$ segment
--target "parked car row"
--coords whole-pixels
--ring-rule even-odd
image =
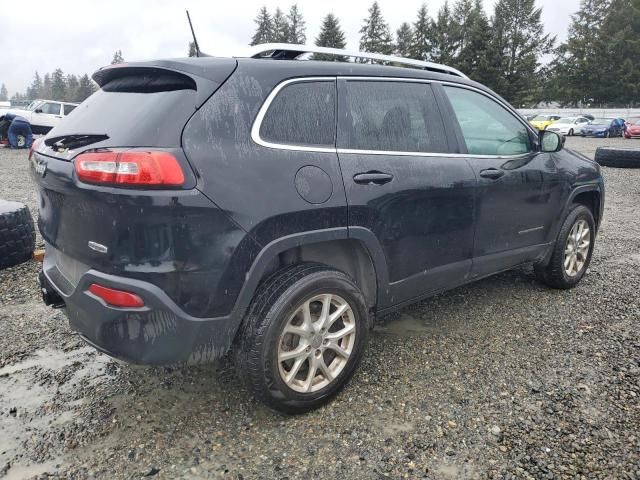
[[[625,120],[621,118],[606,117],[596,118],[587,114],[576,116],[563,117],[559,115],[546,115],[525,115],[525,117],[533,127],[541,131],[548,130],[562,135],[569,136],[579,135],[583,137],[588,136],[606,138],[613,137],[640,138],[640,117],[636,117]]]

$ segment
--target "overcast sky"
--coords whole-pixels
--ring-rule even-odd
[[[32,79],[36,70],[43,74],[59,67],[66,73],[91,73],[99,67],[109,63],[115,50],[121,49],[126,60],[131,61],[185,56],[191,38],[184,10],[189,8],[201,49],[211,55],[233,55],[245,48],[254,32],[254,19],[259,8],[264,4],[272,11],[279,5],[285,11],[296,0],[158,0],[154,1],[94,0],[32,0],[26,3],[15,0],[0,0],[0,83],[5,83],[11,96],[17,91],[23,92]],[[297,0],[307,24],[307,41],[312,42],[317,35],[323,16],[330,12],[338,16],[347,36],[348,48],[358,49],[359,30],[373,0]],[[560,40],[565,38],[571,14],[577,10],[580,0],[535,0],[543,9],[543,19],[546,31],[556,34]],[[403,21],[413,22],[422,0],[379,0],[382,12],[394,32]],[[430,15],[434,16],[445,0],[426,0]],[[495,0],[484,0],[487,13],[491,13]]]

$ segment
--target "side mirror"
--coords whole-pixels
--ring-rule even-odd
[[[42,109],[39,108],[35,110],[35,113],[42,113]]]
[[[540,132],[540,137],[539,141],[540,147],[541,152],[546,153],[552,153],[560,151],[564,146],[565,138],[554,132],[549,131],[545,130]]]

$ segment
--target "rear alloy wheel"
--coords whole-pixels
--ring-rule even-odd
[[[326,293],[314,297],[304,302],[294,313],[285,326],[280,336],[278,352],[278,365],[281,378],[290,389],[301,393],[316,392],[329,385],[344,369],[352,353],[356,338],[356,326],[352,308],[345,300],[336,295]]]
[[[241,329],[238,333],[235,354],[238,373],[255,397],[274,409],[287,413],[302,413],[321,406],[341,390],[355,372],[365,350],[369,327],[368,311],[364,297],[355,283],[343,273],[317,263],[304,263],[285,268],[266,280],[257,292]]]
[[[538,264],[533,267],[539,280],[554,288],[563,289],[572,288],[578,284],[585,274],[590,263],[595,241],[595,223],[591,211],[583,205],[574,205],[567,216],[561,228],[551,254],[548,264]]]

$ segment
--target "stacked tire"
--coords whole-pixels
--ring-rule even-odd
[[[599,165],[608,167],[623,168],[640,168],[640,149],[634,148],[601,147],[600,147],[596,151],[595,160]]]
[[[27,206],[22,203],[0,200],[0,269],[2,269],[22,263],[30,259],[34,251],[36,238],[34,226],[30,211]]]

